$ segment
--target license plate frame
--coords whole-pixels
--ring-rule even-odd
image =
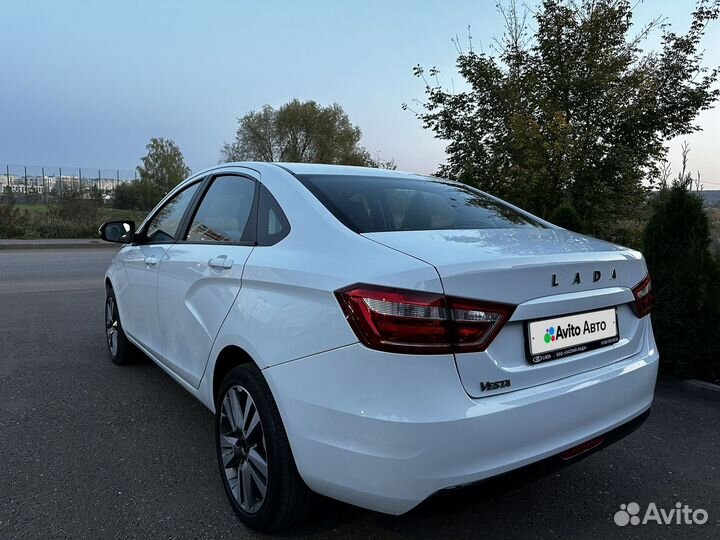
[[[537,364],[566,358],[592,350],[609,346],[615,344],[620,340],[616,306],[593,310],[577,312],[527,321],[524,327],[526,356],[529,363]],[[568,323],[577,326],[576,322],[583,322],[588,319],[592,322],[604,321],[615,332],[610,332],[609,327],[602,331],[596,332],[600,337],[586,341],[577,341],[577,336],[568,336],[564,338],[568,340],[568,346],[554,347],[547,342],[539,347],[533,348],[533,343],[541,339],[545,341],[545,334],[551,325],[557,333],[559,327],[566,331]],[[546,330],[542,335],[538,335],[538,329],[543,327],[547,325]],[[584,323],[580,330],[585,330]]]

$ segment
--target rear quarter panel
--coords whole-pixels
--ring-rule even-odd
[[[294,178],[280,168],[268,166],[262,175],[262,182],[276,198],[286,214],[291,226],[290,234],[275,246],[256,246],[245,264],[240,293],[223,324],[213,346],[201,387],[201,400],[213,410],[212,380],[216,359],[226,346],[239,346],[263,369],[355,343],[357,338],[347,322],[334,293],[338,289],[360,282],[440,293],[443,287],[434,267],[424,262],[356,234],[343,226]]]

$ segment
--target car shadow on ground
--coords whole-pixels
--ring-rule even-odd
[[[425,527],[427,523],[444,523],[469,512],[475,512],[481,516],[487,512],[487,506],[494,507],[500,503],[505,495],[524,488],[539,480],[555,473],[573,462],[548,464],[544,462],[470,485],[437,493],[407,513],[400,516],[388,515],[360,508],[321,496],[316,496],[313,510],[305,521],[290,531],[281,531],[273,535],[284,538],[311,537],[334,531],[351,529],[353,524],[371,521],[374,526],[388,531],[405,532],[414,531],[413,537],[435,537],[435,532]],[[493,518],[488,514],[483,517],[489,520]]]

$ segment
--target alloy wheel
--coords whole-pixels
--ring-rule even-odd
[[[267,452],[263,427],[255,402],[244,387],[237,385],[230,388],[224,397],[221,407],[219,438],[223,468],[230,491],[242,510],[250,514],[258,512],[263,505],[267,491],[268,477]]]
[[[107,341],[110,352],[113,357],[117,356],[118,346],[118,327],[119,323],[117,318],[114,298],[112,296],[108,296],[106,301],[105,320]]]

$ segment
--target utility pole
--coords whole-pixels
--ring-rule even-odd
[[[25,201],[26,205],[28,201],[28,185],[27,172],[27,168],[28,167],[24,166],[24,174],[25,194]]]
[[[42,183],[43,199],[45,204],[47,204],[47,192],[45,188],[45,171],[43,166],[42,169]]]

